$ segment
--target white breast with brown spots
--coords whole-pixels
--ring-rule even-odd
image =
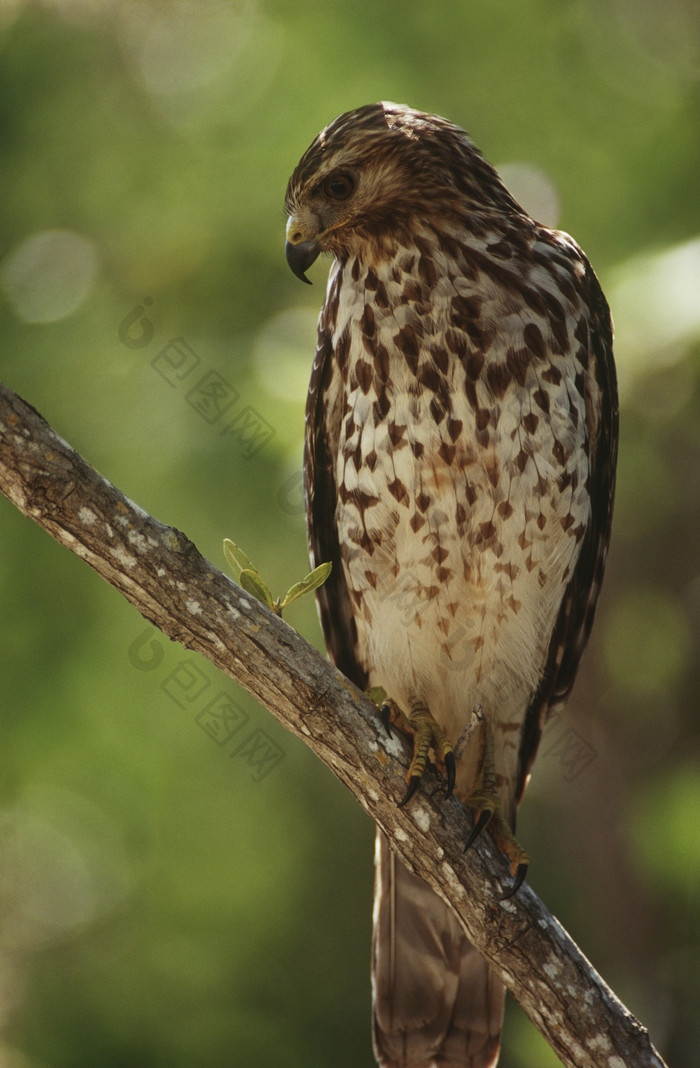
[[[338,504],[336,516],[343,564],[356,619],[359,657],[369,671],[371,685],[380,685],[404,708],[421,699],[455,742],[475,703],[481,702],[495,729],[498,778],[510,808],[522,719],[540,679],[559,607],[590,515],[585,397],[588,326],[574,283],[580,266],[563,239],[557,262],[540,265],[553,256],[550,244],[523,266],[484,267],[476,246],[447,258],[432,235],[423,234],[415,252],[401,251],[391,263],[334,265],[328,293],[338,292],[338,313],[333,336],[334,378],[329,393],[336,419]],[[462,794],[469,786],[474,761],[465,761],[457,780]],[[542,307],[541,293],[556,286],[555,312]],[[562,285],[571,300],[562,306]]]

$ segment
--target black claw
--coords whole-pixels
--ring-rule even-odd
[[[454,752],[448,752],[444,758],[447,780],[447,789],[446,796],[449,797],[451,795],[455,785],[456,771],[456,764]]]
[[[511,887],[502,895],[501,900],[507,900],[515,895],[525,880],[528,869],[528,862],[521,862],[518,866],[512,887]]]
[[[392,730],[390,718],[390,707],[386,702],[382,704],[380,711],[380,715],[382,723],[388,736],[392,738]]]
[[[479,835],[489,823],[493,815],[492,811],[489,809],[484,809],[480,814],[478,819],[474,826],[465,846],[463,851],[465,854]]]
[[[420,782],[420,776],[415,775],[410,778],[405,795],[398,805],[398,807],[402,807],[406,805],[408,801],[412,798],[417,789]]]

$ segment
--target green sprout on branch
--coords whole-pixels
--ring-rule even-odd
[[[300,597],[315,590],[325,582],[333,567],[331,562],[321,564],[300,581],[291,586],[283,598],[273,598],[271,591],[260,575],[257,569],[239,546],[230,539],[224,539],[223,546],[225,558],[233,570],[238,584],[247,592],[263,603],[275,613],[281,617],[283,609]]]

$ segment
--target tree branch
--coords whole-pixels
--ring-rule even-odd
[[[567,1067],[583,1068],[665,1068],[646,1031],[613,994],[560,925],[526,884],[512,900],[500,900],[509,882],[507,867],[488,836],[483,834],[466,856],[461,852],[471,816],[455,797],[446,800],[440,783],[427,773],[419,795],[404,809],[397,804],[404,792],[408,750],[402,739],[385,736],[374,705],[300,635],[205,560],[184,534],[153,519],[110,484],[49,427],[39,414],[14,393],[0,385],[0,489],[18,508],[91,566],[167,636],[198,652],[243,686],[324,761],[386,833],[405,864],[426,880],[451,906],[470,940],[489,962]]]

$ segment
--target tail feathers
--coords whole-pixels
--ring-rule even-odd
[[[424,881],[409,872],[394,855],[383,833],[377,830],[377,845],[372,971],[373,986],[373,1036],[376,1059],[383,1068],[494,1068],[498,1059],[505,993],[503,986],[464,935],[452,913]]]

